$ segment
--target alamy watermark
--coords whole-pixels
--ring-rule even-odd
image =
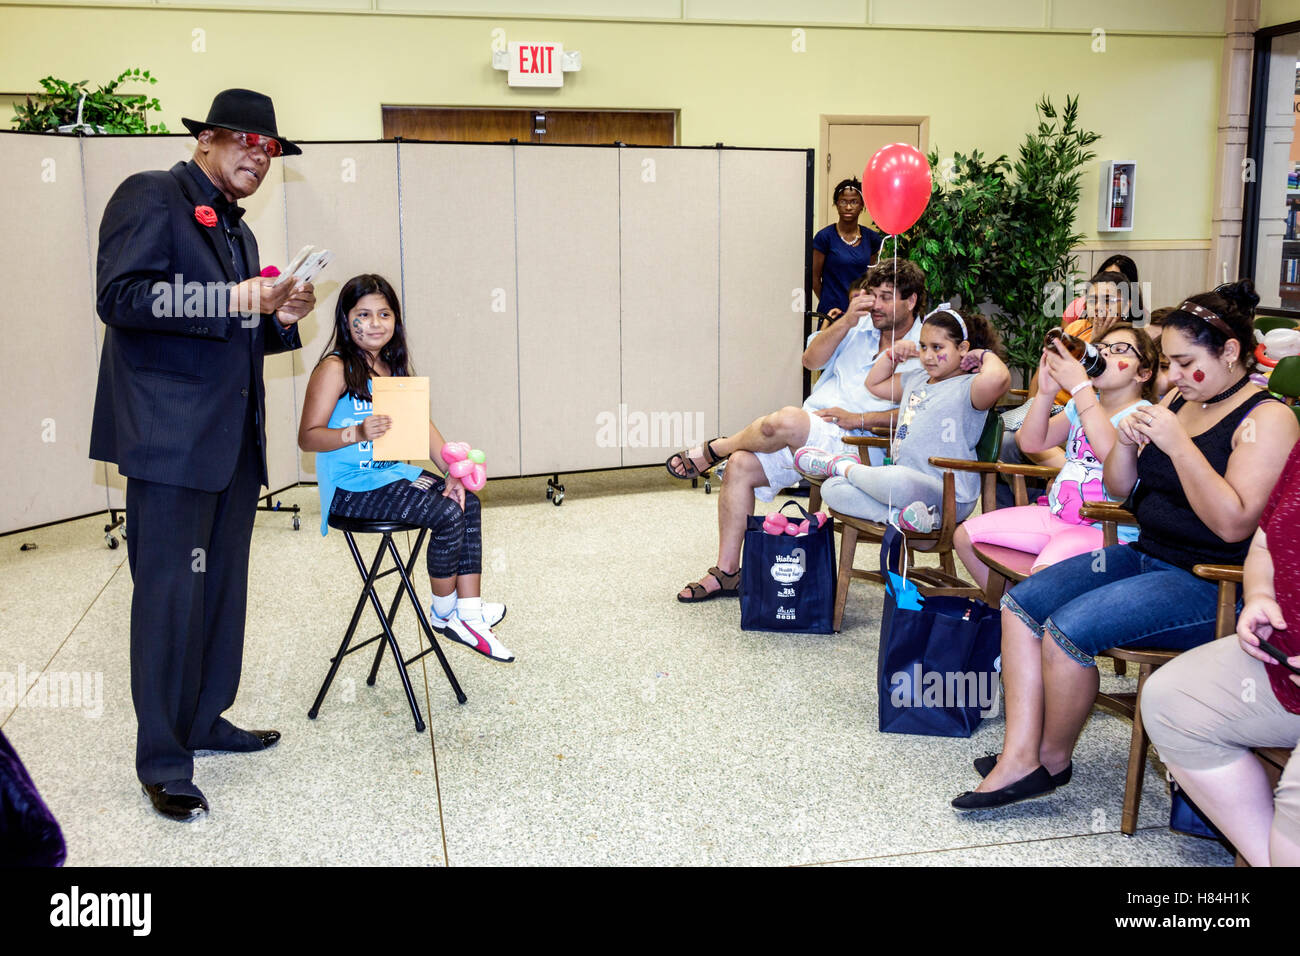
[[[0,711],[8,711],[16,706],[25,708],[80,709],[86,719],[97,719],[103,715],[103,672],[84,672],[46,671],[37,667],[29,672],[24,664],[19,664],[17,672],[0,671]]]
[[[603,411],[596,415],[596,446],[603,448],[619,447],[634,448],[679,448],[691,446],[706,440],[704,412],[660,411],[629,411],[627,404],[619,403],[617,412]]]
[[[997,717],[1000,686],[999,675],[993,671],[975,671],[957,672],[923,671],[920,662],[915,662],[909,670],[895,672],[890,678],[890,704],[896,708],[926,707],[943,708],[961,708],[979,706],[983,718]]]

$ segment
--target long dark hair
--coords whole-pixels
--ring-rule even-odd
[[[380,356],[388,365],[392,376],[410,376],[412,372],[405,336],[405,328],[399,300],[389,281],[376,274],[362,274],[349,279],[340,290],[336,305],[333,335],[317,363],[332,354],[337,354],[343,361],[346,392],[352,398],[368,402],[371,398],[370,387],[371,369],[365,354],[354,342],[347,325],[348,314],[361,298],[373,294],[380,294],[385,298],[395,317],[395,325],[392,337],[380,352]]]

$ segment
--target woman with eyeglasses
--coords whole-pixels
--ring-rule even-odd
[[[815,234],[813,241],[813,291],[818,299],[818,311],[834,319],[848,307],[850,284],[867,272],[883,242],[882,235],[858,224],[864,208],[861,183],[856,179],[845,179],[836,186],[833,194],[838,220]]]
[[[1269,496],[1300,433],[1300,425],[1288,408],[1251,383],[1254,308],[1259,300],[1249,279],[1188,298],[1166,319],[1161,343],[1171,362],[1169,376],[1173,390],[1161,404],[1142,408],[1122,420],[1104,466],[1105,489],[1115,498],[1127,497],[1138,524],[1138,540],[1065,560],[1032,576],[1009,591],[1002,601],[1002,660],[1007,726],[1003,751],[974,761],[984,782],[951,802],[959,811],[988,809],[1047,794],[1071,780],[1073,749],[1092,708],[1100,681],[1093,656],[1113,646],[1189,649],[1214,639],[1218,586],[1192,574],[1195,564],[1242,564]]]
[[[1107,362],[1103,372],[1091,380],[1081,364],[1056,341],[1043,354],[1039,368],[1039,381],[1048,389],[1057,384],[1072,394],[1062,412],[1053,415],[1047,402],[1032,405],[1017,438],[1026,452],[1036,452],[1064,444],[1066,459],[1043,504],[997,509],[968,519],[956,530],[954,549],[979,587],[987,586],[989,569],[974,553],[975,544],[997,545],[1036,556],[1031,574],[1076,555],[1100,550],[1103,546],[1102,527],[1079,516],[1085,502],[1109,500],[1102,483],[1102,465],[1116,441],[1118,424],[1127,416],[1155,401],[1154,376],[1158,361],[1156,346],[1144,331],[1122,323],[1112,328],[1097,346]],[[1123,528],[1125,543],[1136,539],[1136,530]]]

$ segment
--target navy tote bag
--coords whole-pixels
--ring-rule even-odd
[[[836,559],[832,519],[821,526],[797,502],[787,501],[780,510],[794,506],[813,528],[804,536],[775,535],[764,532],[762,517],[750,515],[744,539],[740,586],[741,628],[747,630],[831,633],[836,583]]]
[[[885,533],[880,554],[881,572],[887,581],[878,652],[879,730],[892,733],[968,737],[996,702],[999,678],[994,664],[1000,652],[1000,613],[981,602],[950,596],[923,597],[900,568],[904,546],[904,534],[891,525]]]

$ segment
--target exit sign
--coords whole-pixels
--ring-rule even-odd
[[[576,51],[565,52],[561,43],[539,43],[511,41],[506,50],[493,53],[493,68],[508,72],[508,85],[514,87],[561,87],[563,83],[563,73],[581,70],[581,55]]]
[[[528,43],[512,41],[508,45],[509,64],[508,85],[526,87],[559,87],[563,85],[562,65],[563,46],[556,43]]]

